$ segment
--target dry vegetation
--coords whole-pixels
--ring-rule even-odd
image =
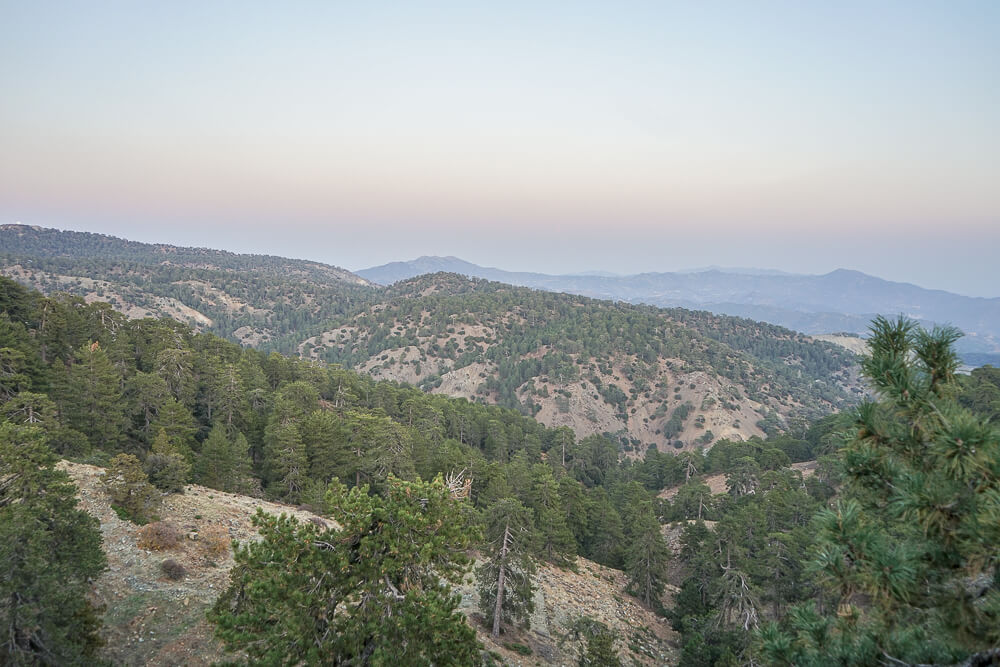
[[[117,517],[99,484],[104,469],[65,461],[60,465],[78,485],[81,508],[98,518],[110,567],[96,582],[95,597],[104,607],[104,656],[117,664],[205,665],[227,659],[204,616],[226,585],[233,560],[230,540],[245,541],[257,538],[250,519],[258,507],[268,513],[288,513],[303,521],[334,522],[290,506],[191,485],[183,493],[165,496],[160,520],[141,527]],[[477,594],[470,575],[459,591],[462,595],[461,610],[472,618],[483,645],[510,665],[574,664],[583,640],[572,631],[575,623],[584,617],[600,621],[621,634],[617,646],[622,656],[641,665],[673,664],[676,658],[668,623],[622,592],[625,581],[622,573],[579,558],[576,572],[541,565],[537,577],[536,611],[529,631],[514,630],[495,644],[478,625]],[[527,657],[509,648],[517,643],[533,651]]]

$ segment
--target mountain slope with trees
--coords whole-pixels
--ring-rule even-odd
[[[131,318],[165,316],[247,346],[344,364],[380,379],[404,381],[441,393],[502,405],[537,417],[549,425],[570,427],[579,437],[610,432],[637,455],[651,443],[663,448],[704,446],[722,437],[744,438],[785,429],[796,419],[811,418],[848,404],[857,390],[850,354],[775,326],[700,312],[631,306],[439,275],[379,288],[342,270],[313,262],[132,242],[100,235],[7,225],[0,227],[2,270],[20,282],[51,294],[67,292],[89,302],[106,301]],[[144,438],[157,435],[148,409],[143,420]],[[143,374],[129,390],[154,389],[163,396],[163,388],[143,385],[149,378]]]
[[[389,506],[372,505],[368,533],[359,532],[359,550],[393,548],[380,531],[387,515],[400,509],[395,479],[418,495],[399,520],[409,526],[408,513],[428,511],[420,483],[441,476],[469,481],[449,487],[461,492],[461,511],[449,519],[467,540],[457,540],[453,531],[427,550],[464,549],[478,534],[487,509],[507,497],[520,503],[533,522],[523,544],[544,582],[547,567],[592,569],[577,557],[589,555],[609,568],[623,565],[622,522],[632,504],[651,501],[653,490],[640,487],[639,495],[619,493],[630,476],[631,463],[621,467],[616,443],[598,437],[578,443],[571,433],[549,429],[519,412],[426,393],[417,389],[373,380],[346,370],[244,348],[169,320],[129,320],[105,303],[88,304],[71,296],[47,297],[0,278],[0,410],[4,428],[31,429],[54,453],[106,467],[98,491],[120,522],[138,527],[128,534],[154,553],[201,529],[162,524],[191,480],[211,484],[221,493],[236,489],[284,503],[304,504],[335,518],[366,498],[384,498]],[[431,606],[414,603],[429,587],[406,574],[384,586],[372,572],[361,568],[343,591],[365,590],[413,612],[397,630],[408,640],[440,610],[462,635],[465,621],[454,619],[454,598],[442,590]],[[526,635],[521,627],[507,627],[500,638],[520,650],[539,650],[553,656],[563,655],[555,634]],[[616,651],[640,645],[639,661],[652,665],[665,650],[649,631],[624,625],[630,636],[616,636]],[[246,637],[242,614],[269,614],[266,608],[237,606],[233,624],[218,615],[221,636],[237,648]],[[584,625],[565,640],[584,640],[593,624],[583,606],[555,617],[566,634],[579,621]],[[183,580],[189,561],[162,562],[162,577]],[[115,605],[107,611],[107,622],[116,624],[137,609]],[[16,465],[32,464],[23,447],[7,448]],[[94,630],[82,617],[69,628],[84,635]],[[190,616],[175,605],[168,606],[178,623]],[[321,575],[308,568],[298,571],[299,580]],[[219,557],[197,548],[198,557],[217,562]],[[146,636],[137,620],[131,642]],[[127,604],[141,604],[139,592],[131,590]],[[285,550],[278,530],[275,555]],[[550,581],[543,594],[558,594]],[[336,650],[355,651],[350,646],[338,644]]]
[[[373,291],[366,280],[344,270],[321,263],[263,255],[243,255],[217,250],[135,242],[104,235],[16,225],[0,225],[0,273],[47,294],[66,292],[91,301],[104,301],[133,318],[166,316],[246,345],[259,346],[270,340],[352,310],[358,304],[369,300]]]
[[[995,427],[998,379],[989,367],[958,379],[953,330],[924,333],[908,322],[877,321],[865,369],[879,400],[766,439],[721,440],[708,449],[627,456],[621,440],[545,426],[516,410],[433,394],[332,366],[246,348],[167,319],[129,320],[109,306],[64,295],[50,298],[0,278],[0,453],[5,565],[17,566],[0,611],[16,623],[14,650],[31,652],[61,643],[61,654],[95,652],[97,631],[118,643],[106,655],[126,655],[129,643],[177,647],[192,626],[201,628],[197,641],[210,642],[196,605],[216,604],[215,633],[231,648],[275,660],[316,635],[340,659],[370,665],[408,645],[431,657],[444,645],[487,663],[568,662],[708,665],[766,661],[783,664],[861,664],[996,659],[999,578],[996,554],[1000,436]],[[305,522],[263,520],[264,541],[238,548],[227,586],[211,587],[228,563],[229,537],[248,538],[246,519],[232,515],[233,490],[315,511]],[[541,301],[491,324],[499,329],[535,316],[538,330],[557,341],[581,321],[604,322],[603,304],[538,292]],[[664,345],[686,345],[700,359],[727,358],[725,338],[742,335],[725,327],[710,338],[682,332],[666,311],[625,306],[617,313],[637,336],[655,322]],[[80,513],[65,476],[51,469],[57,455],[102,466],[64,465],[80,483],[80,508],[99,515],[109,570],[96,549],[96,526]],[[461,281],[487,314],[494,300],[523,299],[507,286]],[[431,574],[460,568],[478,553],[485,565],[454,594]],[[435,313],[449,319],[449,291],[433,276],[415,284]],[[103,614],[88,602],[93,579],[121,584],[103,599],[112,602]],[[397,642],[386,646],[372,628],[389,614]],[[814,460],[816,473],[806,477],[790,464]],[[327,590],[328,615],[308,595]],[[516,351],[515,342],[497,338],[490,349]],[[756,354],[789,358],[788,350],[761,348]],[[164,593],[171,603],[149,604],[151,592]],[[441,628],[441,644],[427,641],[430,627]],[[131,562],[143,570],[143,579],[120,567]],[[723,474],[725,491],[706,484]],[[290,558],[288,568],[259,567]],[[66,562],[66,544],[82,557]],[[485,645],[473,647],[470,628]],[[47,628],[38,619],[61,619]]]
[[[786,429],[794,420],[809,419],[849,405],[857,388],[853,372],[854,356],[844,350],[771,325],[681,309],[664,310],[515,287],[451,274],[436,274],[403,281],[386,290],[380,301],[356,315],[335,320],[329,330],[306,339],[298,347],[299,355],[359,369],[377,378],[409,382],[428,390],[518,409],[551,426],[569,426],[580,438],[597,433],[617,434],[627,449],[641,453],[651,444],[661,448],[707,445],[721,437],[745,438]]]
[[[955,344],[963,354],[1000,354],[1000,298],[976,298],[885,280],[856,271],[841,269],[822,275],[804,275],[734,269],[713,269],[685,272],[658,272],[624,276],[564,275],[509,271],[476,265],[453,257],[422,257],[408,262],[397,262],[356,272],[375,283],[387,285],[430,272],[450,272],[527,287],[665,307],[681,307],[760,320],[810,334],[838,332],[866,333],[869,322],[879,313],[903,314],[929,325],[936,323],[959,326],[967,335]]]

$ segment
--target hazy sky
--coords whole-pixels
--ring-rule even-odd
[[[818,2],[713,1],[667,2],[282,2],[64,2],[0,0],[0,220],[174,243],[310,258],[354,269],[424,254],[449,254],[508,269],[559,272],[599,269],[621,272],[664,271],[707,265],[756,266],[819,274],[840,267],[973,295],[1000,296],[1000,1]]]

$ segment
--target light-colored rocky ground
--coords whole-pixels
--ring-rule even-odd
[[[701,479],[710,489],[713,495],[727,493],[726,480],[726,474],[709,475]],[[791,469],[799,471],[802,475],[803,479],[810,477],[816,473],[818,463],[815,460],[797,463],[794,463],[789,466]],[[672,499],[680,490],[681,486],[676,486],[663,490],[657,496],[664,499]]]
[[[154,551],[140,547],[140,527],[117,517],[101,487],[102,468],[63,461],[60,465],[79,486],[80,507],[99,519],[109,568],[95,583],[95,600],[104,606],[105,657],[120,665],[207,665],[227,658],[204,615],[227,585],[233,561],[231,550],[213,551],[220,534],[239,541],[254,540],[257,535],[250,519],[258,508],[273,514],[288,513],[303,521],[320,519],[311,513],[288,506],[190,484],[183,493],[166,496],[159,517],[180,527],[184,536],[176,549]],[[618,646],[626,664],[667,665],[677,662],[668,623],[624,593],[624,573],[579,558],[576,572],[547,566],[540,567],[537,576],[536,610],[530,631],[512,630],[495,643],[478,623],[477,595],[471,573],[459,591],[462,595],[462,611],[470,616],[485,647],[501,656],[507,665],[575,665],[582,645],[580,639],[570,635],[569,628],[584,615],[604,623],[621,634]],[[169,557],[183,564],[188,574],[179,581],[171,581],[162,574],[161,563]],[[531,648],[532,654],[525,657],[504,646],[517,643]]]

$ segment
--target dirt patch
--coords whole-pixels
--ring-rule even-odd
[[[178,527],[183,536],[176,548],[160,551],[139,548],[141,526],[120,519],[111,507],[100,485],[104,469],[65,461],[58,466],[69,473],[78,486],[79,507],[99,519],[109,568],[95,583],[95,601],[105,606],[103,636],[106,642],[104,656],[115,664],[208,665],[227,658],[204,615],[229,582],[229,571],[233,565],[232,550],[228,548],[220,553],[215,537],[221,534],[230,539],[246,541],[258,538],[250,519],[258,508],[270,514],[286,513],[307,521],[314,515],[287,506],[192,485],[187,486],[184,493],[165,496],[160,518]],[[165,559],[173,559],[184,567],[186,574],[177,581],[170,580],[160,567]]]
[[[700,481],[706,484],[710,488],[712,495],[727,493],[726,478],[726,474],[718,474],[701,478]],[[801,473],[803,479],[813,476],[816,472],[818,464],[815,460],[791,464],[790,468]],[[672,499],[680,491],[681,485],[662,490],[657,497],[664,499]]]

